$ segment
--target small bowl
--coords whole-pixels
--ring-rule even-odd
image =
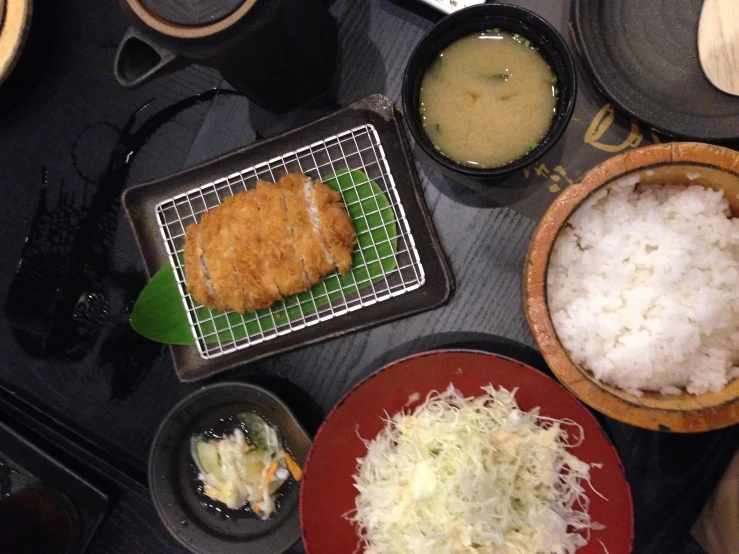
[[[636,175],[640,176],[640,185],[661,184],[683,185],[696,184],[716,190],[723,190],[734,217],[739,217],[739,153],[730,149],[701,143],[673,143],[648,146],[620,154],[593,168],[576,184],[567,188],[550,207],[535,232],[529,247],[524,268],[523,298],[525,312],[533,335],[547,363],[559,380],[583,402],[608,416],[628,424],[652,430],[679,432],[699,432],[722,428],[739,422],[739,379],[732,380],[722,391],[696,395],[684,393],[675,396],[646,391],[640,398],[619,388],[597,381],[591,372],[581,368],[572,361],[559,341],[548,310],[546,292],[547,266],[554,242],[571,214],[595,191],[623,177]],[[692,181],[687,178],[687,173],[696,173],[700,176]]]
[[[210,429],[224,417],[246,410],[252,410],[263,416],[278,429],[282,438],[299,464],[304,467],[311,442],[309,436],[284,403],[266,389],[245,383],[220,383],[199,389],[179,402],[165,418],[156,435],[150,452],[148,473],[149,485],[156,510],[168,531],[185,547],[196,553],[209,554],[215,552],[222,554],[278,554],[286,551],[300,539],[299,515],[298,510],[299,486],[294,486],[282,494],[280,510],[264,522],[253,516],[228,518],[203,506],[196,488],[196,471],[191,455],[191,435]]]
[[[485,4],[462,9],[444,18],[428,32],[412,53],[405,71],[402,94],[403,107],[407,124],[414,139],[420,148],[421,156],[451,179],[473,187],[493,185],[512,173],[529,165],[549,151],[565,130],[573,113],[576,96],[576,73],[572,56],[563,38],[555,28],[535,13],[516,6],[504,4]],[[428,67],[438,54],[452,42],[469,35],[489,28],[496,28],[521,35],[530,40],[547,61],[556,76],[559,89],[554,119],[547,133],[536,148],[521,158],[501,167],[481,169],[462,165],[440,154],[424,131],[419,110],[419,96],[422,79]]]

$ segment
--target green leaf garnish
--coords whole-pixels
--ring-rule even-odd
[[[135,304],[131,317],[131,325],[139,334],[153,341],[177,345],[187,345],[194,344],[193,336],[189,326],[185,309],[178,288],[174,271],[170,263],[166,263],[152,278],[140,294]]]
[[[396,268],[397,230],[394,214],[389,201],[378,185],[369,179],[363,172],[344,169],[322,178],[323,182],[336,190],[341,191],[357,235],[358,246],[352,256],[352,270],[345,276],[333,273],[305,292],[285,298],[268,309],[242,314],[231,312],[225,313],[198,305],[195,311],[206,342],[236,340],[262,333],[314,311],[330,302],[353,294],[382,280],[385,275]],[[139,296],[133,310],[130,324],[138,333],[153,341],[178,345],[195,345],[194,339],[172,266],[168,263],[158,271]]]

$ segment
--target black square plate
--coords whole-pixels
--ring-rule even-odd
[[[387,322],[440,306],[449,299],[454,290],[453,276],[436,234],[401,121],[391,100],[381,95],[373,95],[360,100],[326,117],[305,126],[235,151],[219,158],[168,177],[127,190],[123,196],[123,204],[134,231],[149,277],[169,262],[156,213],[156,205],[175,196],[260,164],[360,126],[371,124],[381,142],[386,162],[393,177],[397,193],[425,274],[425,282],[418,288],[334,318],[210,359],[203,359],[195,346],[170,346],[177,375],[181,381],[196,381],[238,366]]]

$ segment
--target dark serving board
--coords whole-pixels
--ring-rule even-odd
[[[0,463],[19,476],[19,482],[40,482],[60,490],[70,499],[77,509],[80,526],[80,534],[71,551],[78,554],[85,551],[106,514],[110,498],[103,492],[5,424],[0,421]],[[12,490],[8,493],[16,492]]]
[[[426,282],[417,289],[340,316],[216,358],[202,359],[195,346],[170,346],[177,375],[181,381],[196,381],[230,369],[274,355],[364,329],[437,307],[447,302],[454,290],[453,276],[434,229],[401,122],[392,100],[380,95],[371,95],[313,123],[233,152],[204,164],[157,181],[128,189],[123,196],[123,203],[131,224],[149,276],[169,262],[155,212],[157,204],[174,196],[218,179],[359,126],[370,124],[374,126],[379,137],[426,276]]]
[[[572,4],[573,21],[579,50],[583,60],[601,91],[624,112],[646,123],[657,131],[679,138],[683,137],[708,142],[739,140],[739,98],[725,93],[714,87],[704,75],[698,59],[697,38],[698,22],[702,4],[700,0],[576,0]]]

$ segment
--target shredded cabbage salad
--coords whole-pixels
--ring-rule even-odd
[[[367,455],[357,460],[357,471],[354,477],[357,490],[356,509],[345,516],[356,526],[366,554],[455,554],[459,553],[494,554],[570,554],[588,542],[591,530],[604,527],[592,521],[588,513],[589,501],[583,485],[589,483],[591,465],[581,461],[567,450],[583,442],[583,428],[572,420],[556,420],[539,415],[538,407],[525,413],[517,404],[514,391],[488,386],[482,388],[484,395],[466,398],[450,384],[443,393],[433,392],[411,413],[399,413],[387,418],[385,428],[372,440],[364,440],[368,450]]]
[[[229,509],[239,509],[248,504],[253,512],[263,519],[268,519],[276,508],[275,495],[291,474],[296,483],[302,476],[302,470],[289,453],[284,450],[276,429],[260,416],[252,412],[241,412],[233,418],[237,425],[232,434],[227,433],[214,440],[212,432],[191,436],[191,449],[194,462],[199,471],[198,476],[203,485],[203,493],[211,499],[224,503]]]

